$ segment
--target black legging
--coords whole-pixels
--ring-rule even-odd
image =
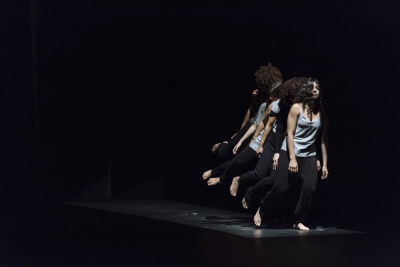
[[[257,184],[252,187],[248,188],[244,196],[246,203],[248,207],[255,205],[258,207],[260,203],[274,184],[276,180],[276,171],[272,170],[269,176],[261,179]]]
[[[260,208],[260,212],[268,212],[270,211],[282,203],[286,198],[291,187],[299,177],[302,181],[302,187],[301,192],[294,215],[297,223],[304,222],[309,214],[314,198],[314,194],[318,178],[318,173],[316,161],[316,156],[306,157],[295,157],[299,166],[297,175],[291,175],[288,170],[289,162],[288,151],[281,150],[279,158],[275,184],[262,201]]]
[[[274,150],[274,145],[272,144],[268,141],[267,140],[264,144],[263,148],[263,152],[255,168],[255,170],[251,171],[248,172],[240,176],[239,181],[240,184],[249,184],[253,185],[255,184],[265,177],[269,176],[271,169],[271,164],[273,156]]]
[[[216,152],[220,158],[225,159],[229,158],[233,156],[233,149],[240,140],[246,133],[252,124],[251,124],[249,120],[236,134],[235,136],[228,141],[228,143],[221,143],[216,150]],[[250,135],[242,144],[237,153],[238,153],[245,148],[244,147],[248,145],[252,137],[252,135]]]
[[[225,162],[219,166],[211,170],[211,177],[220,177],[220,183],[227,182],[231,182],[234,177],[239,175],[246,171],[253,169],[257,163],[258,159],[254,150],[250,146],[246,145],[240,153],[235,156],[233,160]]]

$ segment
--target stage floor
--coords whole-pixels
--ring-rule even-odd
[[[331,227],[325,228],[321,226],[306,232],[292,229],[271,229],[266,226],[256,227],[252,220],[252,216],[249,214],[192,205],[176,202],[164,200],[141,200],[119,201],[115,200],[110,202],[105,202],[87,203],[89,202],[67,203],[69,204],[106,211],[119,213],[164,221],[218,231],[243,237],[251,238],[286,237],[303,236],[326,235],[349,234],[358,234],[362,232],[333,228]]]
[[[117,201],[97,203],[70,203],[45,207],[41,209],[28,209],[16,216],[16,209],[10,209],[8,214],[2,213],[4,220],[0,220],[0,266],[12,267],[29,266],[113,266],[155,267],[218,266],[240,267],[303,266],[361,266],[400,267],[400,243],[397,232],[392,229],[378,229],[373,233],[368,231],[362,233],[352,230],[330,228],[312,229],[309,233],[290,229],[273,229],[266,227],[257,228],[253,226],[251,214],[234,212],[168,201],[152,201],[136,200],[134,201]]]

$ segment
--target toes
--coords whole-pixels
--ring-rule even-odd
[[[248,209],[247,203],[246,202],[244,198],[242,200],[242,206],[244,209]]]

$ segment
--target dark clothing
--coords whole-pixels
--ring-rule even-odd
[[[264,144],[263,148],[263,152],[259,161],[254,171],[247,172],[247,173],[240,176],[240,183],[253,185],[257,183],[266,177],[270,175],[272,165],[272,161],[274,153],[279,153],[281,146],[286,134],[286,121],[288,113],[287,112],[288,108],[286,106],[282,106],[278,114],[272,111],[271,110],[270,116],[276,116],[276,131],[275,133],[271,130]],[[265,192],[257,198],[263,198],[270,188],[271,187],[267,187]],[[263,192],[263,191],[260,187],[260,192]]]
[[[259,159],[254,171],[250,171],[240,176],[239,181],[240,184],[246,184],[253,185],[260,181],[262,179],[270,174],[271,168],[271,161],[273,157],[273,144],[272,144],[268,141],[267,140],[264,144],[263,148],[263,152],[261,155],[260,159]],[[253,149],[254,153],[256,152]]]
[[[220,182],[222,183],[227,182],[231,182],[234,177],[239,175],[248,170],[253,169],[257,163],[258,159],[253,149],[247,145],[246,145],[240,153],[235,156],[233,160],[225,162],[219,166],[211,170],[211,177],[220,177]]]
[[[219,157],[225,159],[229,159],[233,157],[233,149],[240,140],[246,133],[252,124],[251,124],[249,120],[237,133],[234,137],[229,140],[228,143],[221,143],[218,147],[216,151],[217,152]],[[251,134],[242,144],[237,153],[239,153],[244,147],[248,145],[252,137]]]
[[[314,198],[314,194],[318,178],[318,173],[315,156],[307,157],[295,157],[299,166],[297,175],[291,175],[288,169],[289,163],[289,157],[288,152],[281,150],[278,164],[276,181],[271,190],[267,193],[266,197],[261,201],[260,212],[268,212],[270,211],[282,203],[286,198],[292,186],[297,179],[301,179],[302,183],[302,188],[294,215],[297,222],[304,222],[309,214]]]
[[[244,196],[247,206],[252,206],[254,205],[259,206],[259,205],[261,201],[272,187],[274,184],[276,180],[276,171],[272,170],[269,177],[262,178],[257,184],[252,187],[248,188]]]
[[[228,143],[221,143],[218,147],[216,151],[219,158],[226,159],[231,159],[233,156],[233,149],[240,140],[246,133],[250,126],[257,121],[257,125],[261,118],[257,118],[258,116],[263,117],[259,114],[261,106],[262,106],[264,102],[267,107],[269,103],[265,103],[265,94],[259,90],[257,94],[252,94],[252,98],[249,109],[250,109],[250,118],[248,122],[237,132],[235,136],[228,141]],[[242,144],[240,148],[238,149],[237,153],[244,149],[250,142],[252,138],[251,134]]]

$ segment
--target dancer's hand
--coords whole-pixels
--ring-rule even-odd
[[[239,141],[233,149],[233,154],[236,154],[242,143],[242,142]]]
[[[288,168],[291,173],[297,173],[298,171],[298,166],[297,162],[295,158],[294,158],[290,160],[289,164],[289,168]]]
[[[321,169],[321,167],[320,160],[318,160],[316,161],[317,165],[317,170],[320,171]]]
[[[275,153],[273,157],[273,162],[272,166],[273,170],[277,170],[276,169],[278,165],[279,153]]]
[[[259,146],[256,152],[257,157],[260,158],[263,152],[263,147]]]
[[[326,179],[328,176],[328,170],[326,166],[323,166],[322,169],[322,174],[321,179]]]

